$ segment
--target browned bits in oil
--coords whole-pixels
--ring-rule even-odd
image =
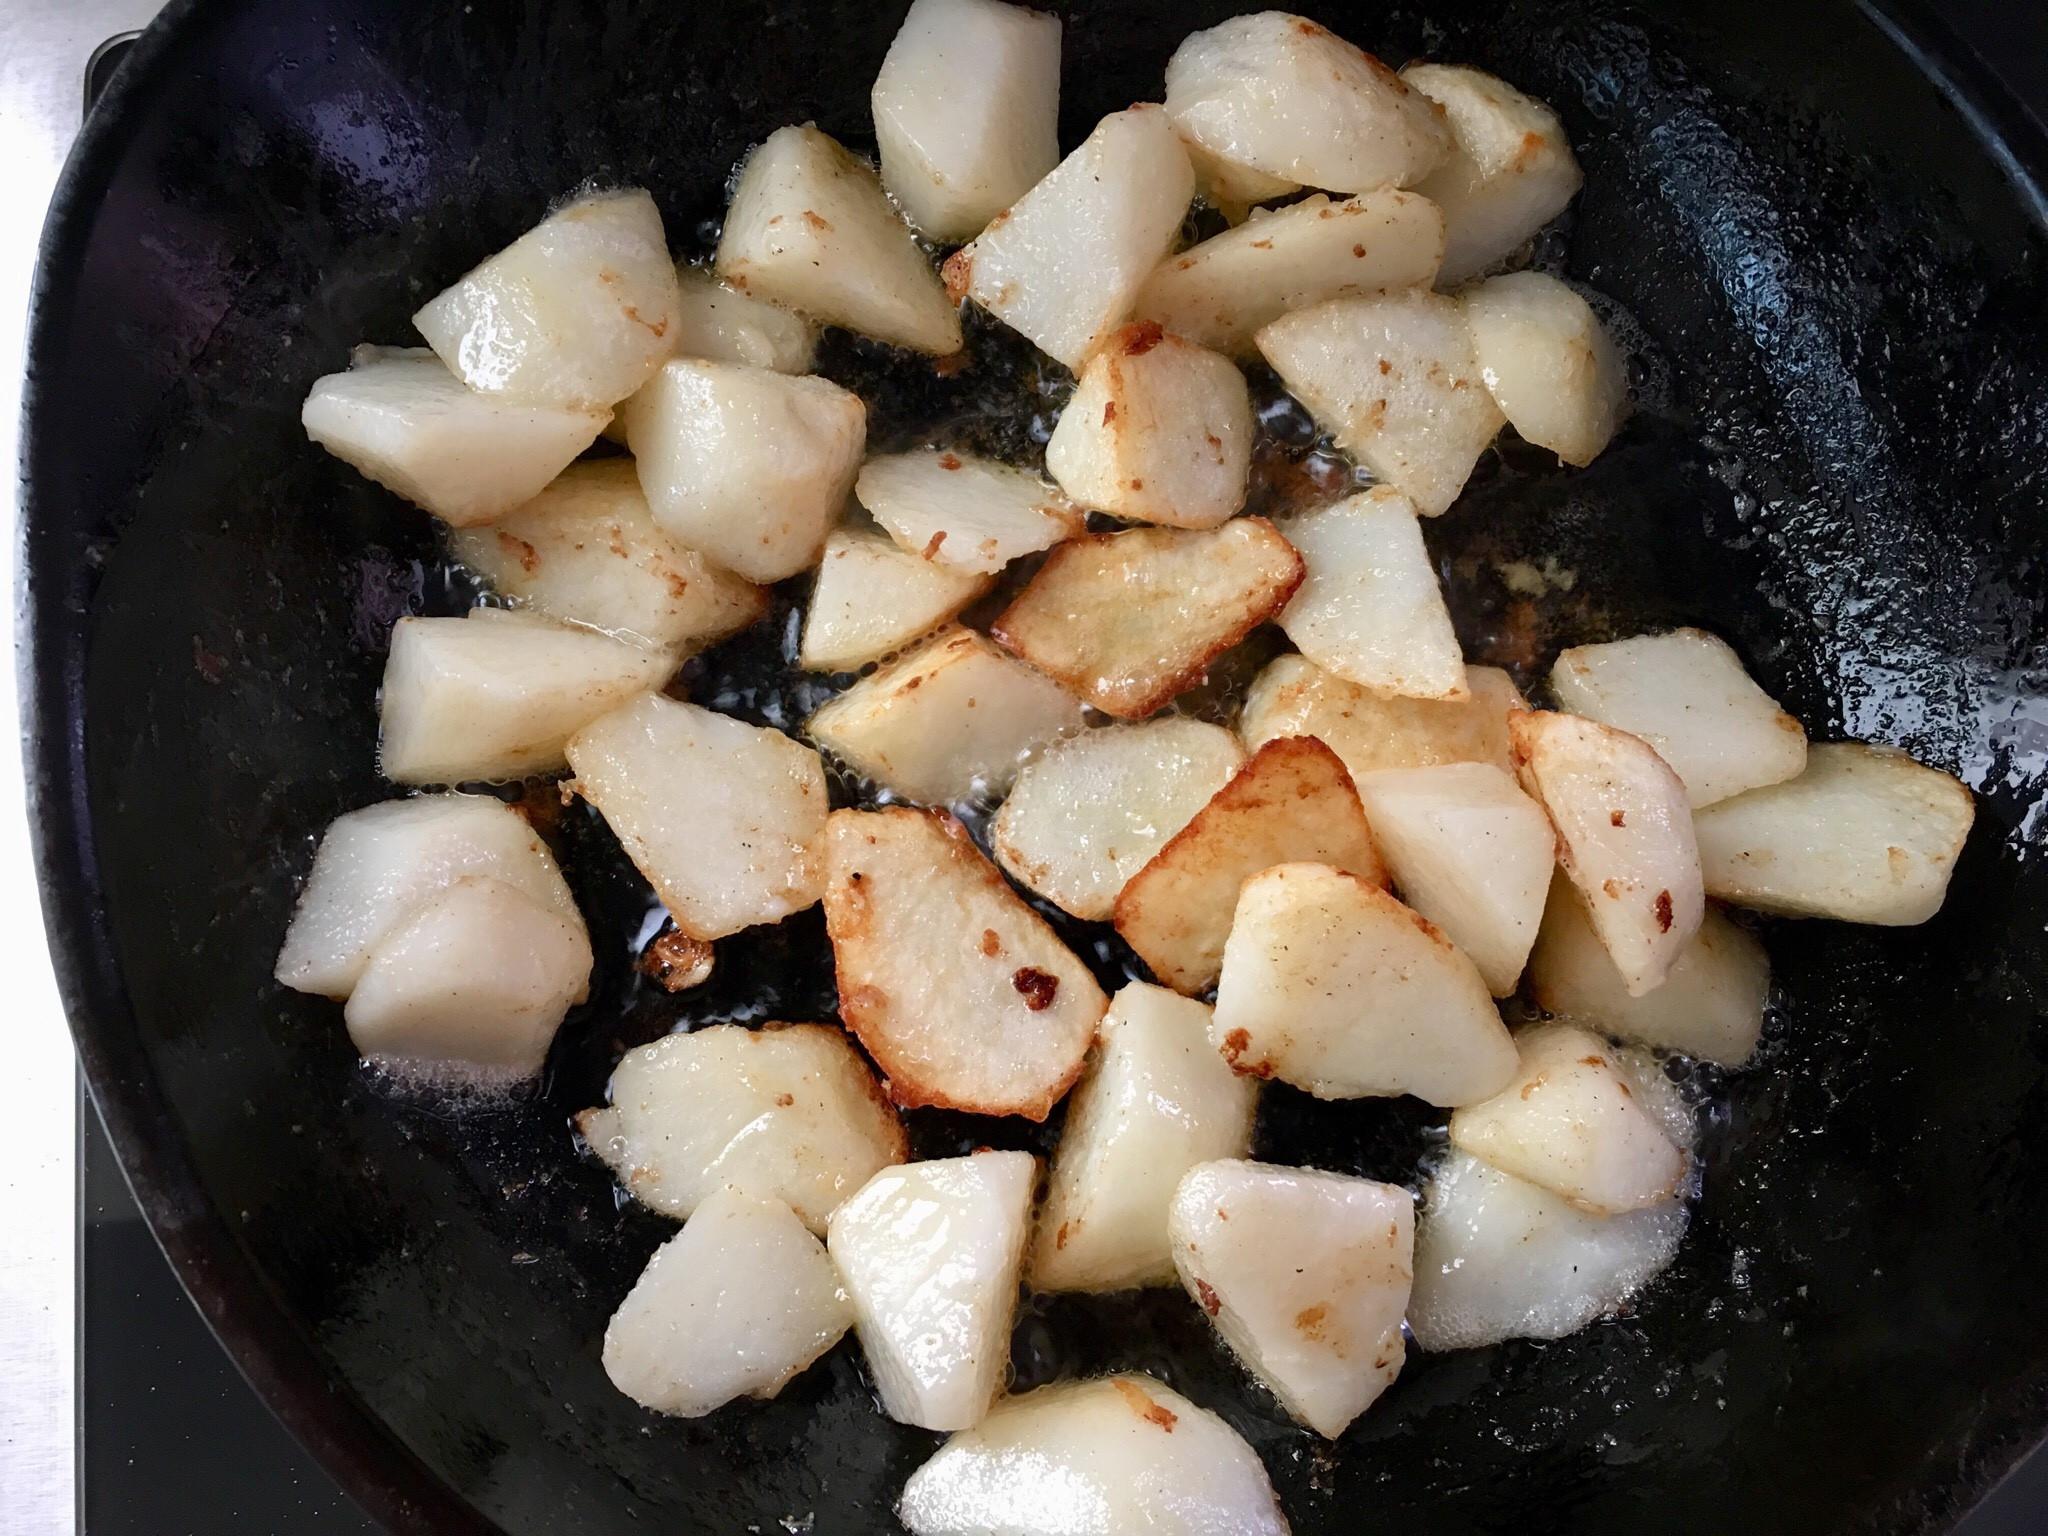
[[[993,958],[999,955],[1002,947],[999,937],[994,929],[984,929],[981,938],[981,950],[984,956]]]
[[[1617,809],[1610,812],[1610,825],[1615,828],[1624,828],[1626,824],[1625,811]]]
[[[1205,1281],[1198,1280],[1196,1284],[1199,1301],[1204,1311],[1213,1317],[1220,1311],[1220,1299],[1214,1289]]]
[[[1059,986],[1058,978],[1033,967],[1022,967],[1012,975],[1012,985],[1024,1000],[1027,1009],[1034,1012],[1042,1011],[1053,1005]]]
[[[1122,352],[1128,356],[1140,356],[1148,352],[1158,345],[1164,335],[1163,328],[1155,321],[1139,321],[1125,328],[1120,343]]]
[[[1669,932],[1673,924],[1673,902],[1669,890],[1659,890],[1655,902],[1655,912],[1660,932]]]
[[[681,992],[698,985],[709,978],[713,964],[713,950],[709,944],[669,927],[648,945],[638,964],[642,972],[671,993]]]
[[[779,1107],[792,1107],[795,1102],[794,1096],[786,1091],[776,1095],[775,1104]]]
[[[958,455],[951,452],[947,452],[940,455],[937,461],[940,468],[947,471],[957,471],[963,467],[963,462]]]
[[[1361,243],[1356,243],[1352,248],[1352,253],[1355,258],[1364,258],[1367,253],[1367,248]]]

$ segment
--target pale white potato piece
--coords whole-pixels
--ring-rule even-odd
[[[872,168],[814,125],[779,128],[750,154],[733,189],[714,263],[718,276],[745,293],[910,350],[940,355],[958,351],[962,338],[958,312]]]
[[[989,586],[989,577],[948,567],[907,552],[884,534],[861,528],[840,528],[827,539],[804,619],[797,665],[818,672],[853,671],[925,637],[952,619]]]
[[[415,328],[451,371],[477,392],[566,409],[604,409],[631,395],[676,348],[678,285],[659,213],[646,190],[629,189],[579,196],[432,299],[413,316]]]
[[[767,611],[767,594],[666,535],[655,523],[631,459],[617,458],[572,464],[539,495],[485,527],[453,531],[448,542],[456,558],[500,594],[545,616],[677,652],[692,651],[756,622]]]
[[[1494,997],[1513,994],[1539,931],[1556,859],[1556,836],[1542,807],[1521,791],[1510,774],[1490,763],[1464,762],[1369,773],[1355,782],[1378,848],[1406,904],[1436,925],[1475,964]],[[1599,959],[1612,970],[1603,950]]]
[[[566,746],[576,792],[597,808],[685,936],[713,940],[757,924],[775,922],[818,901],[824,881],[820,845],[828,808],[824,769],[817,752],[772,729],[757,727],[663,695],[645,694],[584,727]]]
[[[767,1399],[834,1345],[852,1323],[852,1309],[832,1262],[818,1241],[782,1202],[727,1189],[710,1194],[684,1229],[659,1248],[607,1327],[601,1356],[607,1374],[620,1391],[651,1410],[682,1417],[699,1417],[740,1396]]]
[[[1308,659],[1326,671],[1378,692],[1433,699],[1463,700],[1468,694],[1463,657],[1413,503],[1392,487],[1376,486],[1349,499],[1285,517],[1280,530],[1302,557],[1306,576],[1278,619],[1281,626]]]
[[[1122,888],[1238,771],[1246,757],[1236,738],[1219,725],[1169,715],[1155,720],[1096,729],[1058,742],[1024,769],[992,822],[991,841],[996,858],[1012,877],[1078,918],[1108,922]]]
[[[914,0],[885,57],[871,93],[883,183],[916,229],[932,240],[947,243],[968,239],[1057,165],[1061,22],[1057,17],[995,0]]]
[[[1246,745],[1255,749],[1270,740],[1296,736],[1321,738],[1341,758],[1355,782],[1374,771],[1466,761],[1483,762],[1513,771],[1507,736],[1508,714],[1528,706],[1508,674],[1494,667],[1470,666],[1465,669],[1466,698],[1459,700],[1423,700],[1379,694],[1334,675],[1298,654],[1277,657],[1253,680],[1238,727]]]
[[[1043,1387],[1000,1402],[977,1428],[951,1437],[908,1481],[897,1513],[913,1536],[1232,1536],[1287,1536],[1289,1528],[1259,1457],[1225,1421],[1148,1376],[1129,1374]]]
[[[402,617],[392,629],[380,700],[379,760],[382,773],[394,782],[424,784],[513,779],[561,768],[568,738],[592,720],[636,695],[664,684],[677,667],[675,654],[540,619],[507,622],[503,610],[477,609],[482,617]]]
[[[1135,314],[1193,342],[1236,356],[1253,352],[1253,333],[1285,313],[1332,299],[1430,285],[1436,277],[1444,246],[1443,218],[1429,199],[1407,192],[1385,188],[1336,202],[1320,193],[1281,208],[1260,211],[1240,225],[1166,259],[1150,275],[1134,306]]]
[[[725,1188],[784,1202],[813,1230],[822,1233],[833,1210],[880,1169],[908,1158],[908,1143],[902,1124],[844,1031],[832,1025],[771,1023],[754,1028],[723,1024],[671,1035],[626,1053],[611,1078],[608,1105],[576,1116],[579,1132],[637,1199],[666,1214],[687,1220],[708,1197]]]
[[[1484,384],[1462,310],[1455,300],[1418,289],[1363,298],[1334,300],[1284,315],[1257,332],[1257,346],[1288,387],[1345,450],[1356,455],[1382,480],[1407,494],[1425,516],[1442,514],[1457,498],[1480,454],[1492,443],[1505,419]]]
[[[317,378],[302,408],[302,424],[309,438],[380,485],[457,527],[487,522],[531,500],[594,440],[610,420],[609,409],[569,409],[513,402],[471,391],[427,349],[389,349],[363,346],[352,351],[349,370]]]
[[[1447,286],[1459,284],[1503,262],[1565,208],[1584,179],[1559,120],[1548,106],[1483,71],[1463,66],[1417,63],[1401,70],[1404,81],[1439,103],[1446,115],[1455,145],[1446,160],[1415,186],[1443,210],[1447,238],[1440,281]]]
[[[679,300],[675,355],[769,369],[786,374],[810,373],[817,340],[817,324],[795,311],[724,283],[711,268],[684,264],[678,265]]]
[[[1041,1120],[1079,1075],[1108,1001],[1086,966],[1006,883],[950,814],[898,807],[872,812],[837,810],[827,824],[825,914],[836,966],[841,1016],[885,1074],[890,1098],[904,1106],[928,1105]]]
[[[1382,886],[1387,877],[1350,778],[1331,749],[1312,739],[1288,738],[1266,743],[1124,887],[1114,906],[1114,926],[1163,983],[1187,995],[1203,992],[1217,981],[1241,883],[1259,871],[1296,860],[1326,864]]]
[[[1182,1175],[1199,1164],[1248,1154],[1256,1105],[1257,1084],[1231,1071],[1208,1042],[1209,1007],[1162,988],[1132,981],[1115,995],[1103,1019],[1096,1053],[1072,1095],[1029,1255],[1028,1282],[1040,1291],[1102,1291],[1173,1283],[1174,1258],[1169,1241],[1168,1210]]]
[[[1671,1262],[1687,1227],[1688,1208],[1678,1199],[1608,1219],[1588,1215],[1547,1191],[1454,1149],[1427,1185],[1416,1238],[1415,1275],[1407,1320],[1419,1347],[1436,1352],[1483,1346],[1514,1338],[1558,1339],[1615,1310]]]
[[[1642,996],[1660,984],[1701,923],[1704,910],[1701,860],[1683,782],[1646,742],[1623,731],[1572,715],[1526,710],[1509,716],[1510,739],[1521,785],[1543,805],[1558,834],[1558,861],[1584,902],[1593,926],[1633,996]]]
[[[989,628],[995,640],[1103,712],[1130,720],[1151,714],[1203,679],[1210,663],[1279,611],[1302,580],[1302,559],[1266,519],[1247,517],[1207,530],[1141,528],[1076,538],[1060,546]]]
[[[974,574],[994,574],[1016,557],[1048,548],[1080,531],[1085,518],[1062,494],[1029,472],[990,460],[948,450],[930,449],[872,458],[860,469],[856,491],[860,503],[905,551],[951,570]]]
[[[549,851],[524,818],[504,803],[486,796],[437,794],[384,802],[338,816],[325,831],[283,941],[274,974],[280,983],[299,991],[343,999],[351,993],[375,946],[426,898],[466,876],[486,876],[515,887],[561,918],[581,923],[574,901]]]
[[[798,377],[731,364],[679,359],[670,361],[620,412],[641,483],[656,522],[671,536],[752,582],[776,582],[815,563],[857,473],[865,443],[866,409],[857,396],[819,377]]]
[[[944,264],[948,291],[972,300],[1073,370],[1125,319],[1144,280],[1173,246],[1193,195],[1195,177],[1184,148],[1161,107],[1141,104],[1103,118],[1081,145]]]
[[[1695,821],[1707,890],[1718,898],[1756,910],[1888,926],[1916,926],[1938,913],[1975,816],[1972,793],[1957,780],[1894,749],[1855,742],[1810,746],[1804,771],[1796,778],[1726,800],[1698,812]]]
[[[1489,279],[1460,294],[1482,380],[1508,421],[1527,442],[1553,450],[1565,463],[1586,466],[1610,443],[1627,402],[1629,369],[1606,327],[1582,296],[1550,274],[1518,271]]]
[[[1003,1383],[1037,1170],[1030,1153],[987,1151],[967,1157],[928,1160],[882,1169],[836,1211],[829,1224],[828,1247],[853,1303],[855,1325],[885,1413],[900,1422],[937,1430],[960,1430],[980,1422]]]
[[[1796,777],[1806,765],[1807,743],[1803,727],[1749,677],[1733,650],[1717,637],[1693,628],[1561,651],[1549,679],[1561,708],[1631,733],[1650,743],[1684,782],[1695,810],[1749,790]]]
[[[1278,198],[1299,190],[1298,184],[1235,164],[1211,154],[1199,144],[1183,136],[1182,142],[1195,173],[1198,196],[1217,209],[1231,225],[1241,223],[1253,210],[1252,205]]]
[[[1205,1161],[1182,1178],[1171,1200],[1172,1257],[1183,1283],[1235,1354],[1270,1388],[1291,1416],[1333,1440],[1391,1384],[1404,1364],[1402,1322],[1409,1298],[1414,1238],[1414,1197],[1399,1187],[1347,1175],[1239,1160]]]
[[[557,1027],[572,1003],[586,995],[593,957],[582,919],[552,910],[515,886],[487,876],[466,875],[425,898],[375,944],[344,1008],[344,1019],[352,1040],[366,1058],[455,1070],[466,1076],[502,1080],[528,1079],[541,1069]]]
[[[1543,1187],[1590,1214],[1609,1217],[1674,1199],[1687,1167],[1686,1154],[1672,1143],[1603,1040],[1589,1031],[1566,1023],[1526,1027],[1515,1039],[1520,1064],[1511,1081],[1494,1097],[1458,1108],[1449,1121],[1452,1146]]]
[[[1375,58],[1313,22],[1289,13],[1271,11],[1239,16],[1185,38],[1166,65],[1166,108],[1181,133],[1221,159],[1308,186],[1349,193],[1410,184],[1424,177],[1448,156],[1453,140],[1441,109]]]
[[[1235,1070],[1261,1077],[1276,1076],[1323,1099],[1411,1095],[1444,1107],[1478,1102],[1498,1091],[1515,1073],[1516,1051],[1479,971],[1434,926],[1371,882],[1320,863],[1288,863],[1265,869],[1242,883],[1225,949],[1210,1036]]]
[[[1016,660],[975,631],[955,627],[944,631],[866,677],[819,709],[808,721],[806,731],[824,750],[895,793],[920,803],[944,805],[1006,790],[1029,754],[1083,728],[1082,706],[1051,680]]]
[[[1245,501],[1255,424],[1245,379],[1230,359],[1163,332],[1155,322],[1136,322],[1113,333],[1087,363],[1046,447],[1047,472],[1080,505],[1125,519],[1183,528],[1209,529],[1238,513]]]

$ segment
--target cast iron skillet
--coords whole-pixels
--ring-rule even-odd
[[[723,945],[717,982],[675,1001],[630,980],[647,897],[592,818],[565,812],[555,826],[606,963],[595,999],[565,1027],[537,1102],[511,1111],[394,1100],[363,1078],[332,1005],[278,991],[268,969],[315,834],[337,812],[380,798],[368,722],[392,617],[457,603],[425,520],[304,443],[297,402],[358,338],[404,341],[412,308],[585,176],[652,187],[680,247],[704,249],[735,157],[776,125],[808,118],[864,146],[867,91],[898,6],[184,0],[141,43],[72,157],[42,251],[26,441],[30,781],[52,934],[83,1061],[142,1204],[195,1298],[267,1398],[365,1503],[400,1530],[886,1532],[899,1483],[936,1441],[876,1414],[850,1342],[771,1402],[684,1424],[649,1417],[607,1386],[596,1353],[604,1321],[669,1223],[614,1202],[611,1180],[572,1146],[566,1114],[598,1100],[616,1052],[682,1020],[831,1017],[816,916]],[[1759,1069],[1732,1081],[1707,1136],[1706,1196],[1679,1263],[1624,1317],[1559,1343],[1411,1359],[1397,1387],[1334,1449],[1290,1429],[1175,1292],[1033,1307],[1017,1330],[1019,1384],[1115,1366],[1149,1369],[1226,1415],[1261,1450],[1300,1532],[1920,1531],[1946,1525],[2048,1421],[2048,1026],[2042,478],[2048,471],[2048,277],[2038,133],[1902,12],[1833,1],[1446,3],[1422,9],[1306,8],[1394,59],[1421,52],[1490,66],[1558,104],[1588,173],[1573,222],[1549,254],[1619,305],[1644,409],[1592,470],[1568,475],[1508,442],[1432,534],[1470,651],[1535,678],[1558,642],[1688,621],[1720,631],[1816,734],[1899,742],[1977,787],[1982,810],[1946,912],[1919,931],[1780,924],[1767,933],[1782,992]],[[1062,127],[1070,145],[1102,111],[1153,95],[1174,42],[1241,5],[1133,0],[1068,8]],[[959,380],[837,337],[825,366],[874,394],[878,442],[949,431],[986,397],[1056,399],[1063,377],[981,326],[988,361]],[[1273,1090],[1258,1133],[1265,1155],[1406,1178],[1432,1122],[1412,1105],[1326,1106]],[[756,686],[781,644],[774,624],[699,666],[692,687],[758,719],[783,720],[810,700]],[[1507,589],[1498,564],[1551,557],[1579,581],[1536,602]],[[1042,1133],[923,1117],[924,1150]]]

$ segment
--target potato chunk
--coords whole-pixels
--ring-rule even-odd
[[[890,1096],[902,1106],[929,1105],[1042,1120],[1077,1077],[1108,1001],[1087,968],[1007,885],[950,814],[897,807],[875,812],[836,811],[828,821],[825,911],[837,972],[841,1016],[887,1076]]]
[[[1551,688],[1564,710],[1627,731],[1647,741],[1684,781],[1690,803],[1696,808],[1797,776],[1806,765],[1807,745],[1804,729],[1749,677],[1736,654],[1723,640],[1696,628],[1662,633],[1561,651],[1550,675]]]
[[[796,311],[723,283],[709,267],[678,265],[679,297],[676,356],[762,368],[797,376],[811,372],[817,338],[817,325]]]
[[[1402,1322],[1410,1291],[1414,1229],[1413,1198],[1405,1189],[1352,1176],[1238,1160],[1204,1162],[1181,1179],[1170,1204],[1173,1259],[1183,1283],[1235,1354],[1270,1388],[1293,1417],[1333,1440],[1392,1383],[1404,1362]]]
[[[807,724],[808,733],[822,748],[888,789],[920,803],[944,805],[1004,791],[1030,753],[1084,727],[1081,705],[1051,681],[970,630],[948,629],[865,678],[818,710]]]
[[[1381,695],[1338,677],[1298,654],[1276,658],[1255,679],[1244,705],[1239,732],[1253,749],[1273,739],[1315,736],[1337,753],[1355,782],[1374,771],[1466,761],[1483,762],[1513,771],[1507,736],[1508,713],[1528,706],[1509,676],[1495,667],[1472,666],[1465,668],[1466,699],[1428,700]]]
[[[757,924],[775,922],[818,901],[824,881],[820,845],[828,805],[823,765],[816,752],[771,729],[756,727],[665,696],[647,694],[589,724],[567,744],[575,791],[598,809],[685,936],[712,940]]]
[[[1460,700],[1467,696],[1466,667],[1412,501],[1395,489],[1378,486],[1340,502],[1289,516],[1281,524],[1283,534],[1301,555],[1307,575],[1278,620],[1305,657],[1335,675],[1379,692],[1434,699]]]
[[[627,436],[653,516],[668,534],[751,581],[775,582],[815,564],[858,470],[865,441],[865,408],[858,397],[825,380],[727,364],[680,359],[669,362],[622,410]]]
[[[1449,157],[1415,187],[1443,210],[1447,239],[1440,282],[1456,286],[1504,261],[1563,210],[1579,190],[1583,177],[1559,119],[1548,106],[1483,71],[1463,66],[1417,63],[1402,69],[1402,79],[1443,107],[1455,145]]]
[[[1444,247],[1443,219],[1432,202],[1415,194],[1386,188],[1335,202],[1321,193],[1275,210],[1261,211],[1242,224],[1160,262],[1136,300],[1135,314],[1193,342],[1234,356],[1253,352],[1253,333],[1286,313],[1332,299],[1429,285],[1435,280]]]
[[[1057,17],[995,0],[913,0],[874,83],[872,108],[884,184],[916,228],[932,240],[949,243],[969,238],[1050,172],[1059,161],[1058,124],[1061,24]]]
[[[848,672],[904,648],[947,623],[989,586],[989,577],[944,566],[907,552],[883,534],[864,529],[841,528],[827,539],[804,620],[798,664],[809,671]]]
[[[1486,388],[1461,309],[1454,300],[1418,290],[1364,298],[1335,300],[1285,315],[1257,332],[1257,345],[1290,390],[1345,449],[1361,458],[1380,478],[1409,496],[1424,515],[1441,515],[1457,498],[1480,454],[1492,443],[1505,419]]]
[[[928,354],[946,355],[959,350],[962,339],[958,312],[871,168],[814,125],[779,128],[751,153],[743,166],[728,208],[714,265],[720,277],[742,291],[891,344]]]
[[[1213,1159],[1243,1157],[1249,1152],[1257,1092],[1255,1083],[1232,1072],[1208,1043],[1209,1008],[1162,988],[1132,981],[1112,998],[1094,1058],[1072,1096],[1030,1253],[1029,1282],[1041,1291],[1102,1291],[1173,1283],[1174,1261],[1168,1234],[1168,1209],[1183,1173]]]
[[[828,1247],[853,1303],[856,1326],[884,1411],[897,1421],[937,1430],[965,1429],[980,1421],[1003,1384],[1038,1165],[1031,1154],[1011,1151],[915,1162],[881,1170],[837,1210],[829,1225]]]
[[[1660,984],[1701,923],[1704,909],[1700,857],[1683,783],[1647,743],[1628,733],[1573,716],[1532,710],[1509,716],[1509,733],[1522,787],[1542,803],[1558,833],[1559,863],[1579,893],[1594,927],[1633,996],[1642,996]]]
[[[1334,752],[1317,740],[1290,738],[1266,744],[1127,884],[1115,903],[1115,927],[1162,982],[1187,995],[1202,992],[1217,982],[1240,885],[1249,876],[1277,864],[1305,860],[1331,865],[1377,885],[1387,878],[1353,785]]]
[[[1322,864],[1289,863],[1256,873],[1241,886],[1224,953],[1211,1036],[1238,1072],[1277,1077],[1324,1099],[1410,1094],[1443,1107],[1480,1102],[1499,1090],[1515,1072],[1515,1050],[1479,971],[1432,925],[1369,881]]]
[[[1085,520],[1063,495],[1029,472],[989,460],[945,450],[927,450],[872,458],[861,468],[856,488],[859,501],[904,550],[952,571],[990,575],[1020,556],[1045,549],[1080,531]]]
[[[349,370],[317,378],[301,410],[307,437],[375,482],[458,528],[487,522],[531,500],[594,440],[610,419],[609,409],[571,409],[513,402],[471,391],[428,350],[366,347],[353,350]]]
[[[991,840],[996,858],[1012,877],[1075,916],[1091,921],[1109,921],[1123,886],[1227,783],[1245,761],[1244,751],[1230,732],[1204,721],[1170,717],[1088,731],[1057,743],[1024,769],[992,823]]]
[[[1717,803],[1694,817],[1707,890],[1717,898],[1764,911],[1889,926],[1917,926],[1939,911],[1975,816],[1971,792],[1952,777],[1895,750],[1855,742],[1812,746],[1800,776]]]
[[[1151,714],[1203,679],[1209,664],[1279,610],[1302,580],[1302,560],[1273,526],[1262,518],[1240,518],[1210,530],[1138,528],[1112,534],[1082,536],[1059,547],[990,628],[998,642],[1106,713],[1131,720]]]
[[[969,298],[1073,370],[1124,320],[1147,276],[1173,246],[1193,195],[1195,178],[1186,153],[1163,111],[1155,105],[1141,104],[1105,117],[1083,143],[944,265],[949,290]]]
[[[1414,183],[1436,168],[1450,152],[1452,139],[1441,109],[1375,58],[1316,24],[1294,14],[1271,11],[1239,16],[1185,38],[1166,65],[1166,107],[1179,131],[1222,160],[1308,186],[1349,193]]]
[[[726,1188],[787,1203],[811,1230],[822,1233],[833,1210],[881,1168],[906,1159],[909,1145],[900,1120],[843,1030],[829,1025],[771,1023],[755,1028],[724,1024],[671,1035],[626,1053],[611,1079],[609,1106],[583,1111],[575,1120],[586,1141],[638,1199],[668,1215],[687,1220],[716,1191]]]
[[[1591,463],[1614,436],[1627,401],[1628,369],[1608,330],[1583,297],[1552,275],[1524,271],[1490,278],[1460,295],[1482,379],[1508,421],[1527,442],[1552,450],[1566,463],[1581,466]]]
[[[682,1417],[700,1417],[738,1397],[770,1398],[841,1338],[852,1321],[851,1307],[832,1263],[818,1241],[783,1203],[728,1189],[710,1195],[684,1229],[659,1248],[606,1329],[602,1359],[607,1374],[620,1391],[651,1410]]]

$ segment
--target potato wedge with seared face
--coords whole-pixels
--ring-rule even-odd
[[[988,577],[949,568],[907,552],[883,534],[867,529],[842,528],[829,536],[816,574],[803,625],[798,664],[809,671],[849,672],[927,636],[954,617],[989,585]]]
[[[1302,560],[1269,522],[1244,517],[1207,531],[1142,528],[1072,540],[1057,550],[990,628],[1001,644],[1106,713],[1133,720],[1149,715],[1201,680],[1209,663],[1278,611],[1302,580]]]
[[[1256,748],[1273,739],[1315,736],[1339,755],[1355,782],[1374,771],[1468,761],[1488,763],[1513,772],[1506,727],[1509,713],[1528,706],[1508,674],[1493,667],[1469,666],[1464,670],[1468,699],[1415,699],[1379,694],[1337,676],[1297,653],[1276,658],[1257,676],[1247,696],[1238,728],[1247,745]]]
[[[1017,557],[1048,548],[1082,530],[1084,516],[1061,494],[1030,472],[969,454],[937,448],[871,458],[861,469],[854,489],[861,504],[905,551],[962,574],[993,574]]]

